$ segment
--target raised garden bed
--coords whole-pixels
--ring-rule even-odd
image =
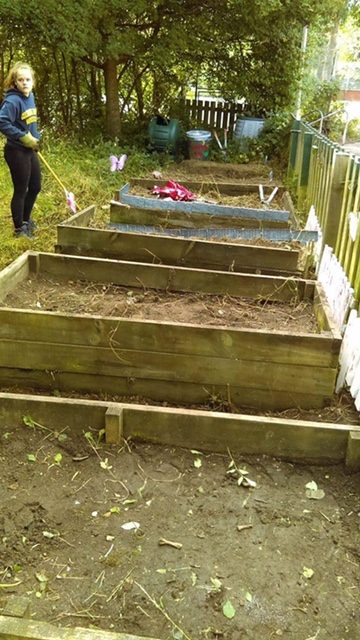
[[[209,241],[161,236],[154,234],[143,234],[106,229],[99,229],[90,227],[96,220],[97,208],[93,205],[68,219],[57,227],[57,241],[56,250],[60,253],[75,255],[89,255],[97,257],[182,266],[186,267],[248,273],[255,273],[286,275],[300,275],[300,248],[262,246]]]
[[[127,183],[120,190],[118,196],[118,203],[114,200],[111,207],[110,216],[111,222],[119,222],[117,211],[121,205],[129,207],[127,223],[132,224],[162,224],[166,222],[169,227],[201,228],[205,227],[224,228],[228,227],[241,228],[288,228],[290,224],[290,211],[260,208],[241,207],[213,204],[195,201],[191,202],[157,199],[153,197],[144,197],[130,194],[131,184]]]
[[[0,310],[0,383],[47,389],[63,389],[147,397],[151,400],[184,404],[205,402],[212,397],[222,398],[229,403],[261,409],[280,409],[296,406],[305,408],[321,406],[334,390],[341,339],[332,322],[321,288],[313,281],[281,277],[219,272],[160,265],[154,265],[31,252],[27,252],[0,274],[0,295],[4,305]],[[86,312],[70,314],[44,310],[43,301],[34,299],[35,311],[24,307],[24,300],[31,290],[31,282],[46,277],[58,281],[55,299],[65,290],[69,302],[80,298],[79,288],[71,290],[75,280],[81,281],[83,289],[89,290],[100,282],[104,297],[110,285],[128,288],[129,309],[133,306],[134,288],[140,289],[145,298],[148,290],[156,290],[160,299],[167,293],[207,296],[218,305],[218,297],[258,301],[261,307],[287,303],[290,314],[296,304],[308,301],[311,305],[317,333],[244,328],[242,318],[232,327],[226,325],[226,315],[216,314],[220,326],[212,326],[201,319],[199,323],[179,322],[177,317],[164,321],[160,319],[129,319],[113,308],[112,318],[98,312],[94,316],[88,303]],[[17,309],[7,302],[24,285]],[[183,298],[182,308],[186,309],[187,299]]]
[[[289,211],[293,214],[294,208],[290,194],[282,185],[277,185],[270,183],[262,185],[265,200],[271,197],[275,188],[277,189],[269,204],[262,204],[260,198],[259,184],[255,183],[249,184],[242,184],[238,182],[220,182],[208,178],[203,180],[181,179],[180,184],[193,193],[200,199],[214,203],[223,204],[242,207],[269,210],[280,210]],[[131,191],[131,195],[146,196],[156,200],[158,197],[150,193],[154,186],[165,186],[169,181],[165,179],[157,179],[153,178],[130,178],[129,183]]]
[[[24,416],[30,416],[33,421],[59,433],[65,431],[69,437],[76,438],[89,431],[95,435],[103,432],[106,444],[121,444],[122,440],[143,441],[219,453],[232,452],[243,455],[267,455],[282,459],[311,464],[343,463],[351,471],[360,471],[360,426],[352,424],[334,423],[276,417],[229,413],[181,408],[164,407],[73,398],[63,398],[0,392],[0,418],[3,425],[22,425]]]

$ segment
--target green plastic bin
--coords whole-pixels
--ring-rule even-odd
[[[167,119],[160,116],[153,118],[150,122],[148,130],[151,145],[156,151],[161,152],[167,151],[172,154],[175,154],[177,149],[180,133],[180,122],[176,119]]]

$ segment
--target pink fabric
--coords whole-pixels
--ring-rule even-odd
[[[177,201],[187,201],[196,199],[196,195],[175,181],[169,180],[164,187],[155,186],[151,191],[152,194],[158,195],[163,197],[167,197]]]

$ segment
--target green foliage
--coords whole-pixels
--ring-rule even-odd
[[[45,136],[42,149],[44,157],[60,178],[68,190],[74,193],[78,211],[94,203],[100,208],[108,206],[109,202],[114,196],[114,192],[122,187],[130,177],[143,177],[153,170],[160,170],[166,164],[175,162],[169,155],[152,154],[134,146],[121,144],[117,141],[111,142],[98,142],[92,147],[75,143],[70,144],[63,140],[50,139]],[[43,188],[37,199],[33,213],[33,217],[39,228],[34,240],[13,237],[13,226],[10,213],[10,202],[12,194],[12,187],[9,170],[3,159],[0,163],[0,201],[2,205],[0,212],[1,249],[0,256],[0,270],[28,249],[53,252],[57,237],[56,226],[72,215],[63,192],[44,166],[42,168]],[[114,154],[118,156],[127,152],[128,158],[123,171],[110,172],[109,155]],[[0,145],[0,158],[4,154]]]
[[[71,136],[83,141],[106,135],[112,139],[127,135],[128,128],[147,122],[157,112],[182,119],[181,101],[191,83],[204,82],[220,91],[223,97],[230,100],[244,98],[252,115],[258,116],[287,110],[294,104],[301,61],[300,45],[303,26],[307,23],[315,33],[323,33],[331,22],[339,16],[344,4],[343,0],[295,0],[288,2],[257,0],[251,3],[246,0],[228,0],[223,3],[207,0],[201,3],[188,0],[153,1],[145,0],[99,0],[95,3],[88,0],[61,0],[47,0],[46,5],[40,0],[2,0],[0,10],[0,73],[5,74],[13,58],[29,59],[38,74],[37,98],[41,123],[47,130],[67,137]],[[22,35],[26,31],[26,51]]]
[[[264,126],[259,136],[259,144],[261,145],[264,155],[270,158],[276,158],[285,166],[288,160],[288,147],[290,134],[293,118],[292,114],[287,112],[270,115],[265,119]]]
[[[308,121],[309,119],[314,120],[320,117],[319,112],[321,111],[324,116],[335,110],[341,105],[334,105],[340,94],[340,85],[337,79],[330,81],[321,81],[313,79],[312,85],[307,87],[307,95],[302,106],[303,118]]]

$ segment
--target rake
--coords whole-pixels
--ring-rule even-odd
[[[38,156],[43,163],[52,175],[56,181],[63,190],[66,198],[67,204],[74,214],[76,210],[75,197],[72,192],[68,192],[60,179],[40,152],[38,152]]]

